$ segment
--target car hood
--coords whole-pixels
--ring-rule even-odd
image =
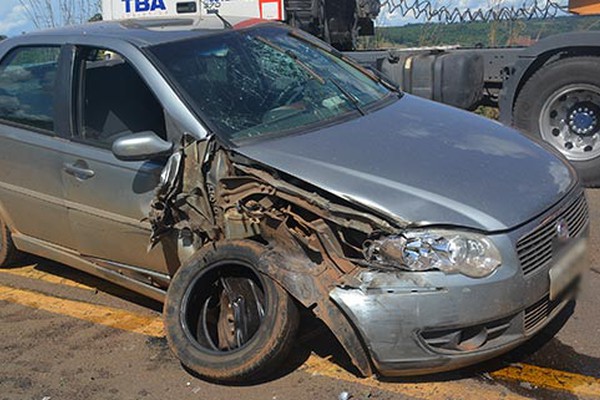
[[[307,182],[354,203],[358,203],[383,215],[391,215],[412,225],[451,225],[490,231],[505,230],[520,224],[538,215],[559,201],[570,189],[576,180],[573,170],[561,157],[515,131],[497,123],[470,113],[411,96],[406,95],[400,100],[365,116],[313,132],[257,142],[236,148],[240,154]]]

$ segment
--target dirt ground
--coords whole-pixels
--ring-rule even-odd
[[[23,265],[0,273],[0,400],[177,399],[231,399],[292,400],[351,399],[494,399],[530,398],[541,399],[600,398],[600,207],[600,189],[587,192],[592,223],[590,244],[592,267],[583,280],[581,294],[570,318],[568,311],[533,340],[510,354],[466,370],[436,376],[382,381],[358,378],[334,339],[312,322],[306,322],[317,330],[304,329],[292,355],[276,376],[268,381],[250,386],[223,386],[202,381],[185,370],[170,352],[160,326],[160,305],[118,287],[62,265],[33,258]]]

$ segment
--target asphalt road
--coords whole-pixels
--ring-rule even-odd
[[[118,287],[56,263],[33,259],[25,265],[0,272],[0,400],[157,399],[254,399],[273,400],[284,399],[303,400],[338,399],[344,392],[354,399],[493,399],[531,398],[540,399],[600,398],[600,225],[600,190],[588,191],[591,215],[591,270],[585,275],[579,299],[570,319],[563,318],[550,326],[533,340],[515,351],[490,362],[465,370],[436,376],[385,381],[358,378],[334,340],[323,330],[305,330],[299,339],[294,353],[273,380],[250,386],[223,386],[204,382],[186,371],[170,353],[161,326],[160,305]]]

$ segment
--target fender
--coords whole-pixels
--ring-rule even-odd
[[[523,51],[514,65],[510,67],[510,76],[503,85],[499,100],[500,114],[500,122],[507,125],[512,125],[512,113],[514,104],[521,89],[528,79],[554,55],[566,51],[583,55],[589,55],[600,54],[600,32],[577,32],[550,36]]]
[[[0,218],[7,226],[9,230],[13,233],[17,232],[15,228],[15,225],[9,214],[6,210],[1,200],[0,201]]]

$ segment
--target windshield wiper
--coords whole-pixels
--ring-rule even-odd
[[[400,98],[403,94],[398,85],[379,75],[380,74],[364,67],[358,63],[353,58],[348,57],[338,50],[332,47],[327,46],[327,47],[309,39],[302,34],[294,31],[290,31],[289,35],[314,47],[344,61],[367,76],[375,82],[380,84],[390,90],[397,93]]]
[[[301,68],[310,75],[313,79],[317,80],[321,85],[325,84],[325,79],[321,76],[308,65],[306,63],[299,59],[297,55],[292,51],[288,49],[285,49],[280,46],[261,36],[253,36],[253,38],[278,51],[285,54],[289,57]]]
[[[350,64],[364,73],[372,79],[380,84],[389,90],[396,93],[399,97],[403,97],[403,93],[400,88],[396,83],[392,82],[388,79],[384,78],[379,71],[370,69],[363,66],[357,63],[352,59],[342,54],[342,59]]]
[[[334,49],[332,54],[337,57],[349,64],[353,67],[369,77],[372,80],[380,84],[385,87],[389,90],[395,92],[401,96],[403,94],[398,85],[381,76],[379,71],[375,71],[363,66],[357,62],[353,59]]]
[[[206,11],[208,15],[209,14],[213,14],[216,15],[223,24],[225,29],[231,30],[234,29],[233,25],[227,20],[222,16],[220,14],[218,9],[215,9],[213,10],[210,9]]]
[[[341,92],[356,109],[362,116],[366,115],[366,113],[363,109],[358,98],[357,98],[347,90],[339,83],[334,79],[332,77],[329,81]]]

